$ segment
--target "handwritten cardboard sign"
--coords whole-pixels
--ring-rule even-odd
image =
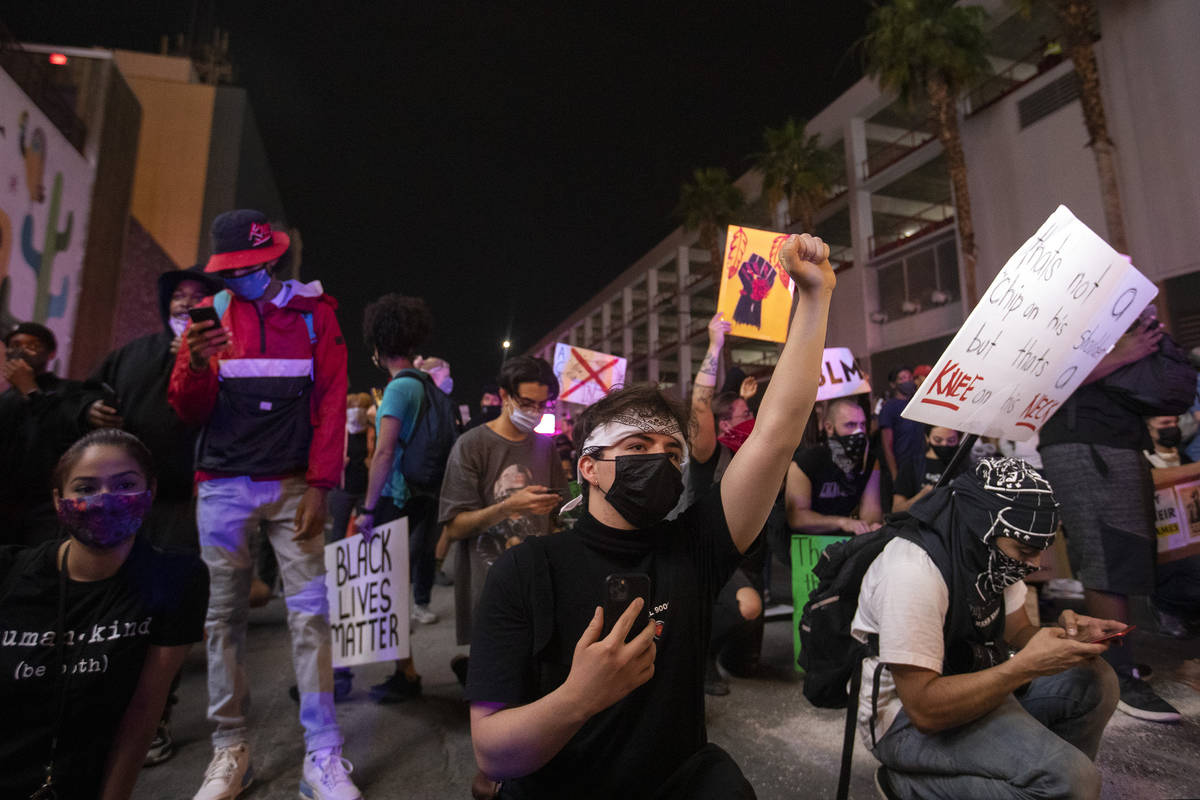
[[[849,536],[793,534],[791,538],[791,550],[793,609],[794,664],[797,663],[801,650],[799,631],[799,625],[803,609],[811,594],[818,587],[819,579],[813,574],[813,570],[825,548],[835,543],[848,540]],[[797,671],[803,671],[797,666]]]
[[[408,530],[407,519],[401,518],[387,525],[377,527],[369,540],[358,534],[327,545],[325,549],[326,579],[332,640],[333,665],[339,667],[395,660],[409,656],[409,601]]]
[[[818,382],[818,401],[871,392],[870,385],[849,348],[838,347],[836,348],[825,348],[822,363],[822,372]]]
[[[731,335],[776,342],[785,342],[795,285],[780,262],[781,250],[789,235],[732,225],[728,229],[726,253],[722,270],[717,309],[732,323]]]
[[[622,385],[625,379],[627,360],[620,357],[562,343],[556,343],[553,370],[560,383],[560,399],[574,403],[590,405],[605,397],[614,387]]]
[[[1180,559],[1200,552],[1200,481],[1193,480],[1179,483],[1156,490],[1155,499],[1158,562],[1163,563]]]
[[[1158,292],[1152,283],[1061,204],[1037,232],[1008,260],[903,412],[906,418],[976,434],[1023,441],[1034,435],[1081,383]]]

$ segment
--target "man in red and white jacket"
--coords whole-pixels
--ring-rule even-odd
[[[207,319],[189,325],[172,373],[167,399],[185,424],[203,425],[196,448],[197,520],[203,557],[210,571],[210,599],[206,622],[209,696],[208,717],[217,727],[213,735],[214,755],[195,800],[233,800],[251,781],[247,718],[249,691],[243,661],[252,565],[249,537],[263,525],[280,564],[307,750],[300,792],[317,800],[353,800],[361,796],[347,775],[351,765],[340,757],[343,738],[334,714],[329,630],[322,533],[326,515],[326,492],[339,483],[343,457],[347,353],[335,313],[336,301],[323,293],[320,282],[281,281],[271,274],[291,243],[285,233],[273,232],[263,213],[242,209],[217,216],[212,229],[213,253],[204,270],[223,279],[226,289],[201,304],[215,308],[221,325]]]

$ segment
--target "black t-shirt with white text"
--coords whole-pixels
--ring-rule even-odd
[[[198,557],[158,552],[140,537],[116,575],[96,582],[68,581],[65,625],[66,704],[55,770],[55,785],[59,799],[96,797],[115,730],[136,688],[148,647],[186,645],[201,640],[208,598],[208,571]],[[60,586],[56,556],[59,542],[49,542],[32,548],[0,547],[0,707],[7,710],[0,722],[0,798],[24,798],[42,784],[58,707],[54,674],[57,663],[56,635]]]
[[[925,456],[917,465],[907,464],[900,467],[898,475],[893,485],[894,493],[905,498],[912,498],[919,492],[924,485],[934,486],[941,478],[949,463],[936,458]],[[955,477],[963,472],[969,462],[964,458],[951,477]]]
[[[515,706],[531,703],[559,687],[568,676],[576,644],[602,600],[605,577],[617,572],[646,573],[651,581],[650,619],[655,628],[657,652],[654,677],[622,700],[592,717],[547,765],[526,777],[505,781],[502,798],[579,798],[648,797],[706,742],[703,681],[714,599],[742,559],[731,538],[717,485],[676,519],[639,531],[621,531],[604,526],[586,514],[573,529],[510,549],[497,561],[489,573],[474,628],[466,699]]]

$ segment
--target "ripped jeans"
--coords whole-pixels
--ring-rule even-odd
[[[262,525],[277,556],[286,602],[293,661],[300,700],[300,718],[308,751],[342,745],[343,738],[335,716],[332,693],[331,643],[325,582],[324,543],[320,535],[302,542],[293,542],[295,513],[308,484],[300,477],[255,482],[247,477],[211,479],[198,485],[197,519],[202,555],[210,573],[210,597],[205,626],[209,689],[208,719],[217,725],[213,738],[214,747],[235,746],[248,741],[249,686],[245,666],[245,645],[253,564],[250,541]]]

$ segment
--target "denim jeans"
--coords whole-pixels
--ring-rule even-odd
[[[218,725],[213,735],[214,747],[234,746],[248,740],[249,687],[244,663],[249,591],[253,568],[250,540],[262,523],[279,562],[292,642],[292,656],[300,699],[300,717],[308,751],[342,745],[343,738],[334,715],[330,635],[322,536],[295,543],[294,517],[307,485],[302,478],[255,482],[246,476],[203,481],[198,488],[197,518],[203,559],[210,572],[210,598],[206,621],[209,702],[208,719]]]
[[[1055,675],[1035,679],[1022,697],[1007,696],[997,708],[970,723],[931,735],[918,731],[903,710],[873,751],[877,758],[888,768],[892,786],[901,797],[987,800],[1006,798],[1097,798],[1102,782],[1093,762],[1105,727],[1114,710],[1119,694],[1115,675],[1104,659],[1094,658],[1085,665]]]

